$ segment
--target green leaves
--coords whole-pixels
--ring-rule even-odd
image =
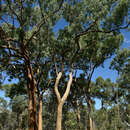
[[[130,50],[125,48],[124,49],[117,51],[117,55],[116,56],[111,63],[110,69],[111,68],[117,70],[119,73],[122,72],[126,65],[127,64],[129,64],[130,60]]]
[[[29,66],[32,71],[32,75],[36,82],[40,93],[49,86],[53,86],[54,82],[50,84],[50,80],[55,79],[56,75],[56,69],[63,72],[63,77],[59,85],[60,86],[59,90],[62,96],[65,90],[68,79],[68,73],[73,65],[73,71],[75,75],[75,80],[72,85],[72,89],[67,103],[74,102],[77,97],[80,101],[82,105],[80,107],[86,103],[84,100],[88,93],[89,83],[88,79],[90,79],[95,69],[103,64],[105,60],[111,57],[115,52],[119,52],[110,65],[112,68],[117,70],[121,74],[119,80],[120,95],[125,94],[124,100],[128,102],[127,88],[129,87],[129,55],[130,51],[125,49],[118,51],[123,42],[123,35],[121,35],[121,29],[125,29],[128,25],[130,3],[129,0],[89,0],[85,1],[81,0],[62,0],[64,1],[56,0],[25,0],[27,1],[19,0],[12,1],[10,0],[2,0],[2,7],[0,17],[0,65],[1,73],[6,71],[6,73],[10,80],[18,78],[19,80],[18,84],[6,85],[5,88],[6,95],[12,99],[12,109],[16,112],[18,110],[22,111],[23,107],[19,105],[22,100],[24,100],[24,96],[27,94],[26,85],[27,84],[26,69]],[[111,102],[107,102],[114,98],[115,89],[115,85],[108,79],[105,80],[101,77],[96,80],[96,83],[90,83],[91,90],[90,95],[93,99],[98,98],[111,106]],[[66,117],[71,119],[65,122],[69,130],[75,127],[76,125],[73,112],[69,111]],[[109,117],[104,115],[101,121]],[[54,28],[58,28],[55,36]],[[64,21],[62,25],[60,25],[60,21]],[[47,112],[49,107],[45,107]],[[50,115],[49,111],[46,116]],[[101,129],[105,129],[106,122],[105,126]],[[79,75],[80,72],[83,75]]]

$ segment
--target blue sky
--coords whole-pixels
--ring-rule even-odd
[[[96,78],[100,76],[101,76],[105,79],[109,78],[112,80],[110,81],[116,82],[116,79],[118,75],[117,76],[117,72],[109,69],[110,61],[111,63],[112,59],[114,56],[113,57],[105,61],[104,65],[104,69],[103,67],[98,67],[95,71],[92,77],[92,79],[94,82]],[[123,48],[129,48],[130,46],[130,30],[129,32],[126,30],[122,30],[124,31],[121,31],[124,36],[124,42],[122,46],[120,47]],[[60,27],[61,30],[62,29],[69,24],[63,19],[61,19],[54,28],[54,32],[55,32],[57,33]]]
[[[106,60],[104,64],[104,68],[100,67],[97,68],[94,73],[92,77],[92,81],[95,81],[96,78],[100,76],[102,76],[104,79],[109,78],[112,80],[110,81],[116,82],[116,79],[118,75],[117,76],[117,72],[109,69],[110,61],[111,63],[112,58],[107,60]],[[124,36],[124,42],[122,46],[120,47],[123,48],[129,48],[130,46],[130,32],[126,31],[122,31],[122,33]],[[59,29],[63,29],[64,27],[68,25],[63,19],[61,20],[60,20],[54,28],[54,32],[55,32],[57,33]],[[96,108],[100,108],[101,104],[100,105],[100,100],[96,100]],[[4,92],[0,91],[0,96],[3,97],[4,97]],[[16,83],[17,81],[15,78],[11,83]],[[4,84],[10,83],[10,82],[7,81],[9,80],[5,80]]]
[[[100,76],[101,76],[105,79],[110,78],[112,82],[116,82],[116,80],[118,76],[117,71],[111,70],[109,68],[110,62],[112,61],[112,57],[111,59],[106,60],[104,64],[104,68],[100,67],[97,68],[94,73],[92,77],[92,79],[94,82],[96,78]],[[124,42],[122,46],[121,45],[121,49],[124,48],[130,48],[130,32],[126,31],[122,31],[122,33],[124,36]],[[96,106],[95,104],[97,110],[98,109],[101,107],[101,101],[96,99]]]
[[[117,76],[117,72],[109,69],[110,61],[111,63],[112,59],[114,56],[110,59],[106,60],[104,64],[104,68],[101,67],[97,68],[93,75],[92,80],[94,81],[98,76],[102,76],[104,79],[109,78],[112,80],[110,81],[116,82],[116,79],[118,75]],[[124,48],[129,48],[130,46],[130,32],[124,31],[122,31],[122,32],[124,36],[124,42],[122,46],[121,45],[121,49]]]

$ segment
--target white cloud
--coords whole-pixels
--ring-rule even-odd
[[[125,38],[124,41],[125,43],[129,44],[130,42],[130,40]]]

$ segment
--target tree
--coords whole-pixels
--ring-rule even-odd
[[[110,8],[114,5],[115,1],[111,2],[105,1],[97,1],[93,3],[94,2],[86,1],[88,2],[80,1],[81,2],[73,1],[75,2],[71,1],[70,2],[65,4],[65,9],[63,12],[63,17],[69,24],[68,26],[63,29],[60,30],[56,39],[55,45],[53,46],[54,52],[54,57],[55,69],[57,74],[57,78],[55,84],[55,92],[57,96],[58,102],[58,107],[57,126],[57,130],[61,130],[61,119],[62,107],[69,93],[71,84],[72,84],[72,72],[76,72],[75,71],[78,67],[81,71],[83,67],[79,67],[84,63],[85,65],[85,62],[90,63],[85,66],[90,66],[95,68],[99,65],[107,58],[111,56],[114,53],[115,49],[119,47],[122,42],[122,37],[119,33],[121,28],[122,29],[127,28],[129,24],[129,21],[124,27],[120,26],[125,23],[121,22],[124,21],[124,16],[126,16],[127,14],[126,6],[128,10],[127,2],[117,1],[118,3],[116,7],[115,5],[112,12]],[[62,97],[58,91],[58,86],[59,82],[62,78],[63,72],[71,74],[69,76],[68,83],[68,87],[66,87],[66,90]],[[119,12],[121,12],[122,9],[122,16],[115,15]],[[67,68],[69,68],[71,72],[69,72]],[[101,12],[98,15],[97,12]],[[118,22],[117,19],[121,19]],[[114,34],[117,37],[113,37]],[[114,44],[113,41],[117,41]],[[112,15],[107,15],[110,13]],[[91,77],[91,73],[90,75],[89,79]],[[89,92],[90,94],[90,90],[89,88]],[[111,50],[110,48],[111,45]]]
[[[31,0],[23,1],[22,0],[18,1],[2,0],[1,3],[0,29],[0,41],[1,45],[0,46],[1,56],[1,60],[0,60],[3,66],[7,65],[6,66],[4,70],[8,71],[8,74],[11,75],[11,78],[15,77],[21,80],[21,78],[26,79],[28,91],[29,101],[29,130],[37,130],[37,122],[36,101],[36,89],[37,91],[36,84],[37,84],[36,77],[36,72],[34,68],[36,67],[37,63],[37,61],[42,54],[42,56],[47,52],[46,49],[47,47],[44,46],[43,41],[44,40],[49,36],[51,31],[52,25],[54,25],[58,18],[53,15],[58,12],[60,9],[62,5],[62,1],[57,3],[57,1],[44,2]],[[46,35],[46,37],[42,38],[43,35]],[[43,5],[44,7],[44,12],[42,9]],[[45,21],[50,21],[48,25],[48,22]],[[15,73],[12,71],[15,70]],[[54,7],[52,10],[52,6]],[[37,42],[38,44],[35,43]],[[33,51],[36,50],[35,52]]]
[[[17,125],[15,126],[16,128],[14,129],[23,130],[21,129],[26,129],[27,127],[27,122],[24,121],[27,119],[28,119],[27,114],[28,114],[27,110],[28,106],[27,102],[28,100],[28,96],[27,98],[26,93],[27,91],[25,87],[21,87],[21,86],[25,86],[20,82],[16,84],[7,84],[2,86],[1,88],[3,92],[4,92],[6,97],[9,98],[8,105],[9,111],[11,115],[16,115],[14,116],[14,120],[15,120]],[[9,118],[8,119],[9,121]]]
[[[108,77],[105,81],[102,77],[98,77],[96,80],[95,84],[93,85],[95,85],[92,91],[93,92],[92,95],[93,95],[97,98],[101,100],[101,109],[107,109],[107,107],[112,105],[112,101],[115,95],[115,87],[116,85],[112,82],[111,81]]]
[[[17,129],[16,114],[10,111],[12,110],[9,109],[9,105],[8,102],[4,99],[0,97],[0,129],[5,130],[10,130]]]
[[[130,58],[129,60],[130,54],[130,50],[125,48],[126,49],[123,49],[117,52],[117,54],[111,63],[111,68],[116,70],[117,71],[119,76],[118,77],[117,81],[116,85],[117,84],[116,101],[118,111],[117,115],[118,113],[118,120],[124,119],[123,120],[119,122],[124,123],[124,127],[129,128],[130,124],[128,120],[128,118],[129,118],[127,114],[126,115],[126,116],[123,115],[129,111],[129,86],[130,80],[129,75]],[[126,117],[126,122],[124,118],[124,117]]]
[[[38,91],[37,85],[38,87],[39,78],[44,71],[43,66],[49,62],[51,62],[49,71],[47,76],[53,80],[56,76],[54,87],[57,98],[58,105],[57,108],[57,122],[56,129],[61,130],[62,126],[62,109],[65,102],[69,94],[73,79],[73,74],[77,71],[86,71],[88,78],[88,83],[86,100],[91,109],[90,88],[90,84],[91,78],[95,68],[96,68],[100,65],[115,52],[115,50],[119,47],[123,40],[123,36],[121,35],[120,30],[127,28],[130,24],[127,20],[129,9],[129,0],[124,1],[122,0],[107,1],[105,0],[102,1],[98,0],[94,1],[63,0],[59,1],[55,0],[51,1],[45,0],[44,2],[40,0],[22,1],[23,0],[18,1],[2,0],[1,7],[1,12],[2,12],[0,17],[1,21],[0,34],[0,49],[1,53],[0,57],[0,61],[2,64],[2,69],[6,70],[7,74],[20,80],[25,80],[28,87],[29,105],[29,130],[37,130],[37,122],[36,99],[36,91]],[[53,30],[55,26],[61,19],[66,21],[68,25],[62,29],[59,29],[56,35]],[[61,94],[59,90],[62,85],[66,89]],[[91,130],[93,129],[91,124]],[[6,65],[6,68],[3,67]],[[15,73],[12,71],[15,70]]]

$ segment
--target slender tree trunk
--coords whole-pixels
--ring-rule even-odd
[[[23,110],[19,117],[18,122],[18,130],[22,130],[22,124],[24,112],[24,110]]]
[[[62,130],[62,112],[63,104],[61,102],[59,105],[58,103],[57,112],[57,117],[56,126],[56,130]]]
[[[93,123],[92,117],[92,113],[91,109],[92,111],[91,106],[90,91],[90,88],[88,88],[88,93],[87,100],[86,100],[88,105],[89,117],[89,122],[90,130],[93,130]]]
[[[121,120],[120,117],[120,112],[119,99],[119,93],[118,88],[119,90],[118,85],[118,84],[117,82],[116,89],[116,99],[117,111],[117,122],[116,120],[117,124],[116,124],[118,127]]]
[[[29,66],[26,68],[27,74],[27,82],[28,88],[29,102],[28,110],[29,112],[29,122],[28,120],[29,126],[28,124],[29,128],[27,129],[32,130],[37,130],[38,129],[37,126],[37,120],[36,105],[36,82],[34,78],[33,79],[33,74],[31,69]]]
[[[74,110],[77,120],[77,122],[78,128],[76,129],[80,130],[81,129],[80,122],[80,117],[79,108],[78,110],[79,104],[78,100],[77,98],[76,103],[75,110]]]
[[[38,126],[38,130],[42,130],[42,96],[40,96],[39,99],[39,115],[38,124],[39,122]]]
[[[102,98],[101,103],[101,108],[103,111],[104,107],[104,100]]]
[[[76,110],[75,108],[75,112],[77,120],[78,130],[80,130],[81,129],[80,124],[80,114],[77,108]]]
[[[120,116],[120,112],[119,105],[119,101],[118,96],[119,98],[118,94],[119,96],[118,88],[118,84],[117,82],[116,89],[116,99],[118,112],[118,119]]]
[[[59,82],[62,76],[62,72],[59,72],[57,76],[54,88],[56,96],[57,96],[58,103],[57,110],[57,117],[56,126],[56,130],[62,130],[62,110],[64,103],[66,100],[69,94],[71,85],[72,83],[72,72],[70,72],[69,77],[69,79],[67,85],[66,90],[62,98],[61,97],[60,92],[59,94],[58,88]]]
[[[89,120],[90,126],[90,130],[93,130],[93,122],[91,116],[89,114]]]

